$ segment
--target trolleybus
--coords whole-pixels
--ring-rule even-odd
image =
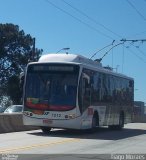
[[[94,129],[101,126],[107,126],[120,129],[123,128],[125,123],[131,122],[132,114],[133,110],[134,92],[134,79],[127,76],[102,67],[101,62],[96,62],[92,60],[82,56],[73,54],[48,54],[41,57],[38,62],[29,63],[26,70],[24,87],[24,91],[23,106],[24,104],[23,119],[24,125],[39,126],[43,132],[49,132],[53,128],[78,129]]]

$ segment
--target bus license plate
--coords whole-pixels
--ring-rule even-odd
[[[54,122],[50,119],[44,119],[43,122],[43,124],[52,124]]]

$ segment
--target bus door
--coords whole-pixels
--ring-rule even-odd
[[[83,101],[82,100],[83,104],[82,107],[82,111],[84,111],[90,106],[91,102],[91,92],[90,77],[85,73],[83,73],[82,78],[82,87]]]

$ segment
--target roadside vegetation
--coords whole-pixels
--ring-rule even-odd
[[[23,87],[20,82],[20,77],[21,73],[25,71],[25,68],[30,61],[37,61],[42,54],[43,50],[35,47],[35,38],[30,35],[31,34],[25,34],[24,30],[20,30],[18,25],[10,24],[0,24],[0,106],[8,106],[11,104],[21,104],[22,102],[22,91]]]

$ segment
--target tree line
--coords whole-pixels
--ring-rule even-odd
[[[42,54],[43,50],[41,49],[35,48],[34,41],[36,39],[29,34],[25,34],[24,30],[20,30],[18,25],[8,23],[6,24],[0,24],[0,104],[2,104],[4,100],[8,99],[12,101],[14,105],[15,104],[21,104],[22,102],[22,87],[20,84],[20,75],[23,71],[24,73],[25,68],[30,61],[38,61],[39,58]]]

